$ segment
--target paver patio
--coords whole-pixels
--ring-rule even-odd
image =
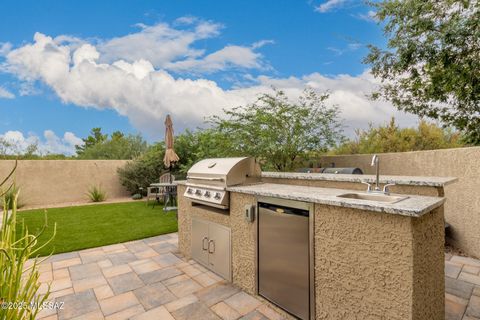
[[[41,282],[40,293],[44,293],[47,287],[47,283],[51,283],[50,301],[63,302],[63,309],[45,309],[40,312],[38,319],[48,320],[59,319],[135,319],[196,320],[223,319],[228,320],[245,319],[273,320],[291,318],[262,299],[247,294],[206,269],[192,260],[188,261],[177,252],[177,233],[146,239],[52,256],[40,266]],[[469,320],[480,319],[480,260],[446,254],[445,259],[445,311],[447,320]]]

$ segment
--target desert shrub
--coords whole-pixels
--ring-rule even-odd
[[[359,154],[414,151],[451,148],[464,147],[462,136],[459,132],[440,127],[433,123],[429,123],[425,121],[420,121],[417,128],[400,128],[396,123],[394,118],[387,124],[374,127],[371,124],[368,130],[357,130],[355,138],[345,142],[336,148],[330,151],[330,154]]]
[[[102,186],[92,186],[87,192],[87,194],[89,198],[92,202],[101,202],[105,201],[107,196],[105,191],[100,187]]]
[[[137,193],[133,195],[132,198],[134,200],[139,200],[143,198],[143,196],[139,193]]]
[[[125,166],[118,169],[118,174],[122,185],[133,194],[138,193],[141,187],[146,191],[149,185],[154,182],[158,182],[159,177],[166,171],[163,162],[163,158],[165,150],[163,144],[164,143],[158,143],[149,147],[147,151],[142,155],[134,160],[127,162]]]
[[[5,303],[7,307],[0,308],[0,319],[35,319],[40,309],[34,307],[40,305],[48,299],[50,292],[50,288],[48,288],[46,293],[42,296],[37,293],[40,286],[39,277],[38,265],[41,261],[36,256],[37,252],[52,240],[55,235],[56,226],[54,226],[54,234],[51,239],[41,246],[37,246],[37,238],[45,231],[46,223],[38,235],[30,234],[23,223],[19,233],[16,229],[17,221],[17,210],[18,190],[13,195],[11,205],[11,210],[9,213],[5,191],[0,193],[3,204],[3,222],[1,226],[0,233],[0,302]],[[6,184],[9,178],[13,173],[15,168],[10,175],[0,185],[0,190]],[[21,306],[9,308],[8,305]],[[5,190],[12,190],[11,186]]]

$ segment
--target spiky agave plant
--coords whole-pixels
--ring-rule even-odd
[[[56,224],[54,227],[54,234],[46,243],[37,248],[38,237],[43,233],[47,225],[47,219],[39,234],[34,235],[29,233],[23,222],[19,233],[16,229],[17,221],[17,210],[18,190],[12,200],[5,198],[6,193],[10,191],[13,185],[11,183],[5,190],[4,186],[8,185],[9,180],[16,170],[17,162],[15,166],[10,173],[0,184],[0,194],[3,204],[3,218],[0,230],[0,319],[10,320],[19,319],[34,319],[40,310],[39,307],[43,305],[48,299],[50,288],[48,287],[46,294],[42,296],[37,293],[40,286],[39,277],[38,264],[44,261],[36,257],[36,253],[43,247],[52,240],[56,232]],[[12,201],[11,212],[8,211],[9,205],[9,201]]]
[[[87,192],[88,197],[89,197],[92,202],[101,202],[105,201],[107,196],[106,192],[102,189],[101,185],[97,186],[95,185],[91,187],[90,188]]]

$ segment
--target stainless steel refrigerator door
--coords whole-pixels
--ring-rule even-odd
[[[309,219],[307,210],[307,216],[294,214],[288,214],[288,209],[282,213],[283,209],[275,210],[259,206],[258,229],[258,286],[259,294],[294,315],[305,320],[309,320],[310,308],[309,239]]]

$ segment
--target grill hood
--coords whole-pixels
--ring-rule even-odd
[[[193,165],[187,173],[187,180],[189,184],[200,184],[204,185],[222,187],[224,188],[230,186],[241,184],[256,182],[260,181],[261,173],[260,167],[254,158],[246,157],[236,157],[234,158],[212,158],[202,160]]]
[[[214,158],[202,160],[193,165],[187,173],[187,187],[184,196],[190,199],[194,203],[206,205],[224,209],[229,209],[229,192],[225,189],[230,186],[259,182],[261,178],[261,172],[260,167],[254,158],[246,157],[238,157],[236,158]]]

